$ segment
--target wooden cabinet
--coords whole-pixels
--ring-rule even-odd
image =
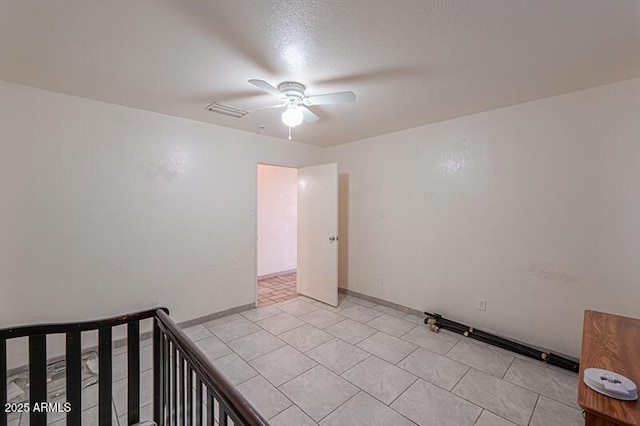
[[[583,381],[584,370],[588,368],[599,368],[609,370],[624,375],[633,381],[636,385],[640,385],[640,320],[621,316],[588,310],[584,317],[583,336],[580,366],[580,378],[578,394],[578,403],[585,412],[585,424],[597,426],[640,425],[640,406],[637,401],[620,401],[598,393],[587,386]]]

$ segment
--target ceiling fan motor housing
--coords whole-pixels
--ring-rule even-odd
[[[278,90],[284,94],[289,98],[294,98],[297,103],[301,103],[304,97],[305,86],[299,83],[295,82],[284,82],[278,85]]]

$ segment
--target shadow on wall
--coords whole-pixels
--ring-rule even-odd
[[[338,176],[338,228],[339,243],[338,254],[338,283],[339,287],[349,289],[348,277],[349,273],[349,174],[343,173]]]

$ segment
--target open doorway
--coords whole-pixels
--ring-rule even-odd
[[[257,292],[256,303],[258,307],[262,307],[295,298],[297,294],[296,269],[297,265],[297,204],[298,170],[294,168],[261,164],[257,164],[257,212]]]

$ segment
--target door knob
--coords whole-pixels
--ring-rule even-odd
[[[338,237],[336,236],[330,236],[329,239],[331,242],[339,240],[338,239]]]

